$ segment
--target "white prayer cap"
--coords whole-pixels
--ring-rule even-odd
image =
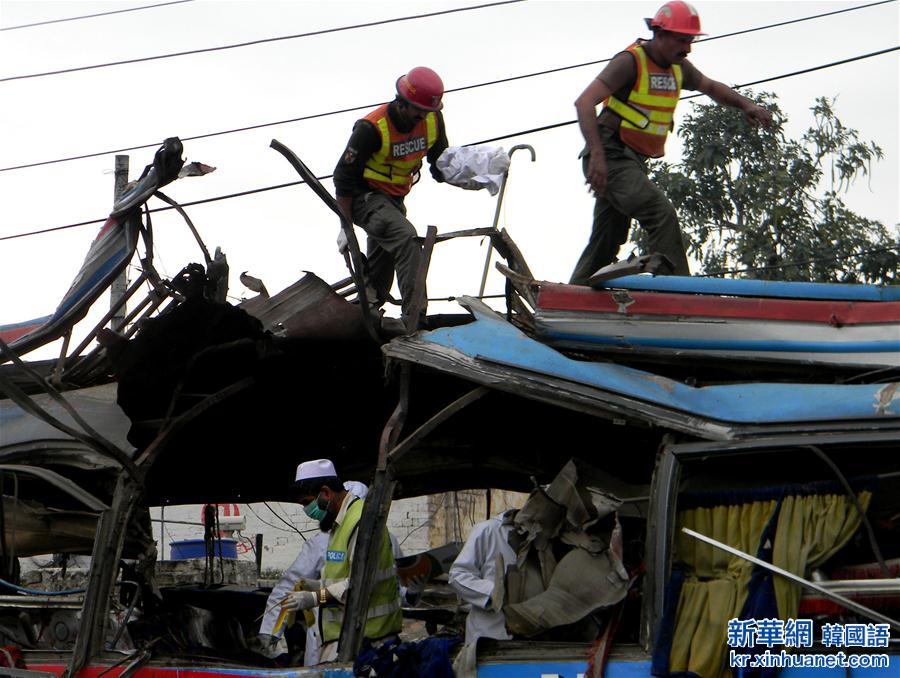
[[[368,492],[368,486],[361,482],[350,480],[343,483],[345,490],[361,499],[365,499]]]
[[[330,477],[338,477],[333,463],[327,459],[319,459],[317,460],[305,461],[298,465],[295,478],[295,482],[303,481],[308,479]]]

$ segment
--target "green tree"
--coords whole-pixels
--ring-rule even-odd
[[[874,143],[860,140],[858,131],[844,126],[834,112],[834,99],[819,98],[813,107],[814,123],[799,140],[787,139],[783,130],[786,120],[773,94],[742,92],[772,111],[774,120],[770,130],[755,129],[746,123],[740,111],[711,104],[696,104],[678,131],[685,145],[681,164],[653,163],[652,178],[667,194],[678,211],[683,232],[689,240],[688,252],[702,262],[702,274],[739,270],[744,277],[825,282],[895,283],[900,260],[896,224],[890,230],[880,223],[854,213],[845,206],[841,196],[856,179],[870,174],[873,161],[882,159],[883,151]]]

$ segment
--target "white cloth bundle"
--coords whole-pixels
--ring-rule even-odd
[[[492,196],[499,192],[505,173],[509,170],[510,159],[503,148],[484,145],[448,147],[436,161],[436,165],[443,175],[446,182],[468,190],[478,190],[486,187]]]

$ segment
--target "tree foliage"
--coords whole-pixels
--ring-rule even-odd
[[[703,274],[719,274],[724,271],[737,271],[754,278],[827,282],[895,282],[900,259],[896,224],[889,227],[854,213],[845,206],[841,196],[856,179],[870,174],[873,163],[884,156],[877,144],[861,140],[857,131],[844,126],[835,114],[834,100],[819,97],[812,108],[814,123],[797,141],[784,136],[785,119],[773,94],[742,93],[773,112],[773,124],[769,130],[755,129],[746,122],[741,111],[712,104],[696,105],[679,130],[684,146],[682,163],[653,162],[652,178],[665,191],[677,209],[690,254],[701,261]]]

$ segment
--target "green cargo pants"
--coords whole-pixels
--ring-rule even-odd
[[[416,240],[417,233],[414,226],[406,218],[406,209],[402,198],[393,198],[378,191],[372,191],[355,196],[352,202],[352,220],[365,230],[368,236],[366,270],[368,283],[375,291],[378,305],[382,304],[389,296],[396,267],[401,300],[401,317],[406,318],[414,295],[415,281],[421,258],[421,246]],[[425,307],[420,311],[420,318],[425,316]]]
[[[571,276],[570,284],[586,285],[589,277],[600,268],[616,261],[620,246],[626,242],[632,219],[636,219],[647,232],[649,239],[649,253],[658,252],[668,257],[674,265],[674,274],[688,276],[690,273],[676,211],[664,193],[649,178],[645,159],[620,141],[617,132],[604,126],[599,127],[605,151],[608,177],[605,195],[596,200],[590,238]],[[589,158],[588,154],[582,154],[583,170],[586,176]]]

